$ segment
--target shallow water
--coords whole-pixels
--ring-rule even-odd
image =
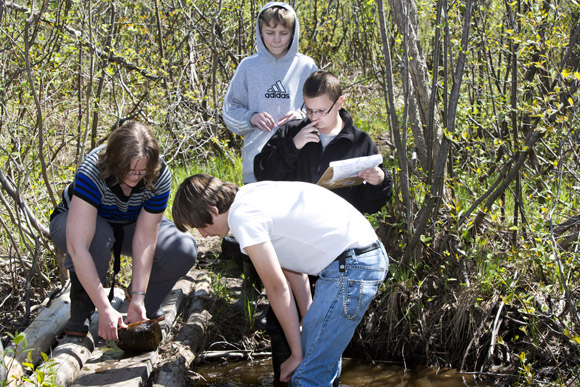
[[[343,359],[343,368],[340,383],[342,387],[375,386],[396,386],[401,387],[406,386],[421,387],[425,386],[436,387],[483,386],[488,385],[480,381],[475,381],[471,375],[462,375],[453,370],[437,370],[429,368],[421,368],[413,370],[405,370],[403,366],[388,364],[374,364],[367,361],[348,359]],[[229,363],[225,364],[217,363],[196,366],[193,371],[201,376],[202,380],[194,386],[226,386],[230,387],[237,386],[272,386],[273,376],[271,368],[271,360],[268,358],[259,360]]]

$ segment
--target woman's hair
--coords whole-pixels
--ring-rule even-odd
[[[342,88],[339,80],[335,75],[330,72],[322,70],[320,70],[311,74],[306,80],[303,87],[303,96],[309,98],[314,98],[323,95],[327,95],[331,100],[336,101],[342,94]]]
[[[277,25],[281,25],[286,28],[290,29],[291,32],[294,33],[295,25],[295,17],[294,13],[290,10],[284,7],[280,6],[272,6],[260,13],[259,20],[260,32],[265,25],[272,27],[276,27]]]
[[[210,207],[216,207],[219,214],[227,212],[233,202],[238,191],[239,187],[233,183],[225,182],[217,178],[207,174],[197,174],[185,179],[181,184],[176,193],[172,208],[172,214],[174,223],[180,231],[185,231],[189,228],[202,228],[213,223]]]
[[[143,178],[144,183],[147,188],[154,190],[154,183],[159,175],[161,164],[159,157],[160,150],[156,140],[148,126],[138,122],[132,121],[127,121],[111,133],[106,146],[99,154],[98,167],[100,171],[100,178],[103,179],[113,178],[117,184],[122,183],[127,177],[131,169],[131,164],[134,159],[146,158],[147,162],[146,167],[146,172]]]

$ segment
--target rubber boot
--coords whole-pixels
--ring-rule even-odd
[[[242,291],[246,293],[246,298],[250,300],[256,301],[260,296],[263,285],[261,280],[251,260],[248,255],[242,253],[242,270],[244,275],[243,286]]]
[[[248,255],[242,254],[242,263],[243,279],[241,289],[240,299],[241,307],[244,312],[244,317],[248,322],[252,322],[256,326],[260,325],[259,329],[263,329],[263,324],[261,324],[255,320],[255,312],[262,288],[262,283]]]
[[[271,307],[269,307],[266,314],[266,330],[270,338],[272,358],[272,363],[274,374],[273,386],[286,386],[287,384],[280,381],[281,364],[291,356],[291,350],[288,344],[281,326]]]
[[[281,364],[290,357],[291,351],[289,346],[285,338],[281,337],[271,336],[271,342],[272,364],[274,372],[274,377],[273,386],[287,386],[287,383],[280,382]]]
[[[78,279],[76,273],[71,271],[70,276],[71,287],[70,291],[71,307],[71,316],[65,327],[65,334],[73,336],[86,336],[89,328],[87,320],[91,315],[95,309],[94,305],[89,296]]]

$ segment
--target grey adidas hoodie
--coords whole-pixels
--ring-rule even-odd
[[[307,77],[318,69],[313,59],[298,52],[299,38],[299,23],[295,13],[290,5],[280,2],[271,2],[264,6],[258,15],[256,22],[256,39],[257,53],[242,60],[239,65],[229,85],[225,96],[223,108],[223,118],[229,130],[238,135],[243,136],[242,158],[243,162],[243,183],[250,183],[256,181],[253,171],[253,159],[279,127],[276,127],[270,132],[263,132],[249,122],[253,113],[268,112],[276,122],[288,112],[300,109],[303,104],[303,98],[302,87]],[[259,16],[266,9],[273,6],[281,6],[291,11],[294,15],[295,21],[294,36],[289,48],[285,55],[278,59],[271,54],[264,44],[260,33]]]

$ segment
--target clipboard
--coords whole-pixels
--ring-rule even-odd
[[[317,183],[319,185],[328,189],[334,189],[352,186],[358,185],[363,183],[365,180],[357,176],[358,177],[350,177],[337,180],[333,181],[334,172],[334,168],[330,165],[325,172],[321,177]]]
[[[383,159],[381,154],[377,154],[373,155],[330,162],[329,166],[316,184],[329,189],[334,189],[358,185],[363,183],[364,179],[358,177],[358,173],[366,169],[378,166],[382,163]]]

